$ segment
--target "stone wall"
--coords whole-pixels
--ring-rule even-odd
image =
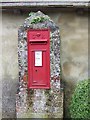
[[[69,100],[71,88],[73,89],[73,88],[72,84],[75,83],[75,84],[80,80],[87,79],[88,77],[88,16],[84,13],[79,14],[73,11],[62,11],[59,9],[58,11],[54,10],[53,13],[49,11],[45,13],[45,14],[49,15],[54,22],[59,26],[60,26],[61,42],[61,56],[62,80],[65,81],[65,88],[67,88],[66,92],[68,97],[67,97],[64,99],[69,101]],[[3,110],[5,114],[3,114],[3,117],[11,117],[15,116],[15,112],[14,114],[15,108],[15,101],[10,101],[10,99],[14,99],[17,87],[18,79],[18,58],[17,53],[18,41],[18,31],[19,25],[21,25],[24,21],[30,11],[26,13],[26,12],[22,14],[14,12],[8,12],[4,11],[3,14],[2,24],[3,28],[2,33],[2,81],[4,82],[3,85],[5,89],[2,91],[5,98],[2,100],[6,100],[6,98],[8,100],[8,104],[5,103],[7,102],[5,101],[4,104],[6,104],[7,111],[4,107]],[[8,111],[8,107],[9,108],[13,111],[12,112]],[[13,106],[10,107],[10,104],[13,104]],[[1,71],[1,67],[0,69]]]
[[[69,14],[65,13],[65,14],[58,18],[59,25],[61,25],[61,31],[60,29],[61,35],[61,54],[62,52],[61,56],[62,80],[64,81],[65,99],[65,116],[68,117],[70,116],[69,113],[68,107],[70,102],[71,96],[75,87],[77,83],[78,82],[85,79],[88,79],[88,19],[87,15],[80,15],[75,13]]]

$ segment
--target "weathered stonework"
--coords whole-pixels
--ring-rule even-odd
[[[16,99],[16,107],[17,117],[20,118],[61,118],[62,120],[63,116],[63,92],[61,91],[60,84],[60,40],[59,29],[47,15],[45,15],[39,11],[37,13],[33,13],[29,15],[31,16],[27,18],[24,23],[19,29],[18,34],[18,53],[19,71],[19,87]],[[46,29],[49,28],[50,30],[50,68],[51,72],[50,81],[51,88],[49,90],[41,89],[33,89],[29,90],[27,89],[28,73],[27,68],[28,70],[27,57],[27,30],[30,29]],[[38,17],[39,18],[43,18],[43,20],[39,22],[37,22]],[[36,24],[35,22],[34,20],[36,20]]]

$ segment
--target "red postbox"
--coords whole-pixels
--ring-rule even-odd
[[[30,31],[29,29],[27,34],[28,42],[28,88],[40,88],[49,89],[50,87],[50,30],[48,29],[38,30],[34,30],[30,29]]]

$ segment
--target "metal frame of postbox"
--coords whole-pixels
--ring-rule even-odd
[[[50,30],[48,29],[30,29],[27,31],[27,35],[28,51],[28,88],[31,89],[40,89],[38,88],[42,89],[40,88],[45,89],[49,89],[50,87]],[[39,56],[36,56],[37,55]]]

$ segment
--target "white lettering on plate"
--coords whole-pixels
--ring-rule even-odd
[[[35,66],[42,66],[42,51],[35,51]]]

